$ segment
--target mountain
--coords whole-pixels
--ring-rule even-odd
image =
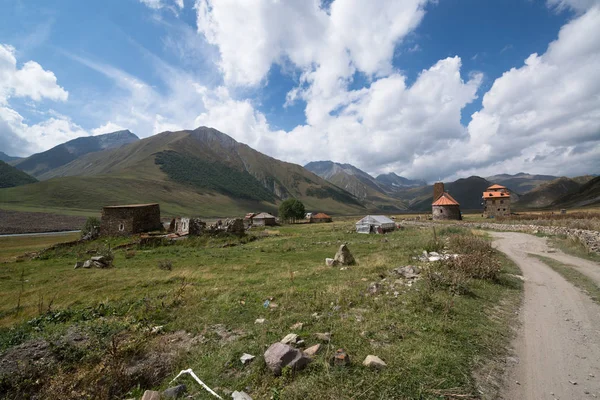
[[[67,164],[81,156],[90,153],[119,147],[139,140],[139,138],[128,130],[125,130],[96,136],[81,137],[59,145],[41,153],[38,153],[14,163],[14,166],[27,173],[43,180],[52,177],[53,170]]]
[[[0,161],[6,162],[6,163],[19,160],[21,159],[20,157],[16,157],[10,156],[5,153],[1,151],[0,152]]]
[[[392,172],[391,173],[378,175],[375,180],[388,192],[393,192],[403,188],[407,188],[416,187],[426,186],[428,184],[423,180],[411,180],[398,175]]]
[[[37,180],[24,172],[17,169],[11,166],[4,161],[0,161],[0,188],[7,188],[19,186],[24,185],[31,183],[37,182]]]
[[[403,202],[388,195],[385,189],[379,184],[375,178],[363,171],[349,164],[342,164],[329,161],[308,162],[304,167],[322,178],[352,194],[365,203],[370,208],[390,212],[405,210],[406,208]]]
[[[484,178],[493,183],[503,185],[513,192],[524,194],[547,182],[557,179],[559,177],[548,175],[536,175],[525,173],[519,173],[514,175],[506,174],[501,174]]]
[[[30,186],[25,189],[16,188],[3,191],[0,195],[9,206],[18,202],[32,207],[71,208],[98,211],[102,206],[129,203],[159,202],[163,213],[169,215],[179,215],[217,217],[240,215],[253,211],[276,212],[278,203],[283,199],[293,197],[300,199],[308,209],[337,214],[354,214],[363,212],[364,208],[359,199],[298,165],[280,161],[265,155],[212,128],[202,127],[192,131],[166,132],[113,149],[86,154],[52,171],[53,178]]]
[[[533,189],[520,197],[516,205],[520,208],[524,207],[529,208],[540,208],[549,206],[561,197],[573,192],[575,192],[582,186],[576,180],[565,177],[561,177],[545,183]]]
[[[469,210],[482,210],[482,194],[492,183],[484,178],[476,176],[462,179],[444,184],[446,192],[450,193],[460,204],[460,208],[464,211]],[[410,189],[402,194],[407,197],[412,196],[413,200],[409,204],[409,209],[417,211],[431,211],[431,206],[433,199],[433,185],[423,187]]]
[[[556,200],[552,205],[552,207],[568,208],[581,207],[595,205],[600,205],[600,177],[595,177],[584,184],[576,191],[565,195]]]

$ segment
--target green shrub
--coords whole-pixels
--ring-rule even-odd
[[[100,225],[100,220],[96,217],[88,217],[84,225],[81,230],[81,233],[82,237],[89,236],[93,238],[97,237],[99,233]]]

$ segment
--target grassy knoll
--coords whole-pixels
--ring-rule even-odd
[[[600,287],[591,279],[577,270],[576,268],[570,265],[564,264],[554,259],[547,257],[531,254],[529,256],[536,258],[553,269],[574,285],[585,292],[595,301],[600,303]]]
[[[503,355],[510,338],[509,324],[520,299],[521,281],[510,276],[516,268],[486,246],[486,254],[502,271],[493,278],[479,279],[459,273],[470,265],[463,264],[434,266],[422,273],[425,277],[410,287],[396,282],[392,268],[418,263],[411,258],[425,249],[440,249],[443,244],[471,243],[470,239],[449,239],[465,231],[452,227],[438,230],[438,243],[433,242],[430,229],[410,228],[383,236],[353,234],[353,223],[344,221],[331,224],[286,226],[255,232],[248,238],[198,238],[159,247],[115,251],[114,269],[72,269],[77,258],[95,247],[122,244],[123,240],[106,243],[99,241],[80,247],[47,254],[44,259],[0,264],[0,327],[0,350],[37,338],[53,339],[77,328],[91,339],[92,348],[56,346],[62,365],[50,381],[43,377],[38,381],[1,381],[0,385],[24,395],[35,389],[55,398],[84,397],[93,388],[95,398],[135,397],[151,386],[164,388],[180,369],[191,367],[202,380],[226,398],[225,390],[246,390],[256,399],[435,399],[477,396],[478,376],[487,377],[491,372],[489,361]],[[296,322],[305,324],[297,333],[310,345],[317,343],[315,332],[332,332],[332,340],[305,370],[273,378],[261,357],[267,347],[289,333]],[[156,379],[127,378],[125,372],[159,336],[148,332],[156,325],[162,325],[165,337],[183,329],[199,339]],[[342,242],[346,242],[360,264],[344,270],[325,266],[324,259],[332,256]],[[353,363],[350,367],[330,367],[328,360],[339,347],[346,349]],[[378,355],[389,366],[380,372],[365,368],[360,364],[367,354]],[[211,398],[192,381],[183,379],[200,399]],[[258,356],[252,364],[243,367],[238,358],[245,352]],[[377,294],[367,294],[371,281],[381,285]],[[172,270],[158,268],[159,261],[171,260]],[[264,308],[263,303],[270,297],[277,308]],[[255,324],[256,318],[266,318],[265,324]],[[479,265],[484,273],[488,263]]]
[[[78,233],[68,233],[56,235],[13,236],[0,237],[0,262],[14,261],[17,256],[27,253],[41,250],[57,243],[72,241],[77,239],[82,235]],[[3,269],[0,266],[0,271]]]
[[[580,241],[576,239],[563,236],[547,236],[551,245],[559,249],[568,254],[593,261],[600,262],[600,255],[596,253],[591,251],[583,245]]]

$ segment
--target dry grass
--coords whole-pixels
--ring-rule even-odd
[[[501,223],[522,223],[549,226],[560,226],[569,228],[591,230],[600,231],[600,212],[594,211],[579,211],[577,212],[570,212],[563,214],[551,212],[545,213],[526,213],[515,215],[508,217],[499,217],[494,221]]]

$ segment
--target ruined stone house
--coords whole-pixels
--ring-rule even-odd
[[[484,217],[489,218],[494,218],[500,216],[508,216],[511,214],[510,205],[510,192],[506,187],[496,184],[494,184],[485,190],[482,197],[484,205]]]
[[[175,233],[181,235],[186,235],[189,233],[190,223],[190,218],[181,217],[177,217],[173,219],[172,220],[169,227],[169,232],[171,233]]]
[[[434,186],[432,209],[432,216],[433,220],[461,220],[462,216],[460,210],[460,205],[450,194],[445,191],[444,184],[441,182],[436,182]]]
[[[129,205],[109,206],[103,207],[101,217],[100,232],[101,236],[127,236],[140,233],[162,230],[163,228],[160,218],[160,209],[159,204],[138,204],[134,205]]]

